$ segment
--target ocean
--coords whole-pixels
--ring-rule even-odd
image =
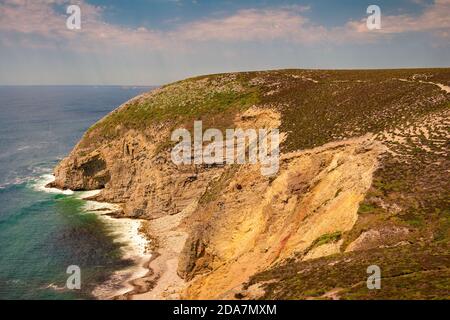
[[[79,192],[48,190],[43,187],[50,180],[53,168],[73,147],[91,125],[115,108],[132,97],[152,89],[148,87],[88,86],[5,86],[0,89],[0,299],[93,299],[97,297],[92,291],[107,293],[120,287],[120,283],[126,275],[119,270],[132,270],[136,262],[131,255],[126,233],[132,234],[140,226],[132,221],[123,221],[118,224],[117,219],[102,217],[91,209],[97,204],[82,200]],[[66,272],[70,265],[78,266],[81,273],[81,289],[68,289],[65,282],[72,275]]]

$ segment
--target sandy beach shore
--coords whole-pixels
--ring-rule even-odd
[[[148,272],[145,276],[131,282],[134,286],[134,290],[122,296],[121,298],[136,300],[165,300],[178,299],[182,298],[181,293],[185,286],[186,282],[177,274],[178,260],[188,235],[184,230],[182,220],[194,210],[197,204],[193,203],[178,214],[165,216],[144,222],[142,230],[146,235],[152,239],[151,244],[152,256],[150,260],[147,264]]]
[[[54,188],[49,188],[45,186],[54,181],[54,176],[50,174],[46,174],[35,184],[34,188],[39,191],[44,192],[61,194],[74,196],[85,201],[84,208],[85,212],[95,213],[103,222],[114,237],[116,242],[123,244],[121,248],[123,253],[122,258],[133,261],[133,266],[128,268],[116,271],[106,282],[99,285],[93,290],[92,294],[98,299],[115,299],[127,296],[136,289],[135,281],[138,281],[149,274],[148,264],[152,259],[150,239],[144,231],[145,220],[126,218],[116,218],[112,215],[121,209],[119,205],[110,203],[94,201],[89,199],[101,192],[101,190],[83,191],[62,190]]]
[[[112,299],[126,294],[134,290],[133,281],[144,277],[148,272],[147,265],[152,256],[149,249],[149,239],[142,231],[143,220],[127,218],[116,218],[110,215],[121,209],[119,205],[108,203],[89,200],[88,199],[98,194],[101,190],[93,190],[95,191],[80,192],[79,198],[86,200],[85,209],[86,212],[95,212],[99,217],[110,229],[115,241],[125,245],[122,248],[124,259],[129,259],[134,262],[134,266],[121,270],[115,272],[108,281],[96,287],[92,293],[97,299]]]

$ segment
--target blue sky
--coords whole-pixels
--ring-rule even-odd
[[[384,68],[417,67],[450,67],[450,0],[333,1],[329,0],[309,1],[264,1],[158,0],[109,1],[103,0],[0,0],[0,85],[41,84],[152,85],[165,83],[200,74],[248,70],[259,70],[283,68]],[[69,4],[78,4],[81,9],[82,30],[68,30],[65,24],[67,17],[65,10]],[[381,9],[381,30],[368,30],[366,26],[366,7],[376,3]]]
[[[408,0],[398,1],[388,0],[382,1],[328,0],[298,1],[286,0],[268,1],[254,0],[250,1],[236,0],[221,1],[209,0],[199,0],[195,1],[189,0],[135,0],[131,1],[115,0],[97,0],[90,3],[111,8],[105,17],[107,21],[132,27],[138,27],[142,25],[151,26],[157,26],[161,28],[172,28],[171,22],[181,23],[190,22],[210,16],[225,16],[242,9],[261,9],[297,5],[310,6],[312,10],[307,14],[316,21],[328,25],[337,25],[345,23],[348,19],[362,16],[369,4],[378,4],[386,14],[411,13],[419,14],[425,3],[433,3],[433,1],[414,1]]]

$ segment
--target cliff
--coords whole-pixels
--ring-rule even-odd
[[[149,265],[153,272],[136,282],[135,298],[295,298],[444,298],[448,294],[450,261],[448,247],[450,221],[449,202],[449,117],[450,95],[446,90],[450,83],[450,69],[420,69],[412,70],[313,71],[309,70],[287,70],[209,75],[185,80],[167,85],[128,101],[89,129],[72,151],[55,169],[55,187],[79,190],[103,189],[95,200],[119,203],[123,210],[116,215],[147,219],[146,230],[151,236],[157,253]],[[261,176],[259,164],[186,164],[176,165],[171,159],[171,133],[178,128],[185,128],[192,132],[194,120],[202,120],[204,128],[279,128],[281,135],[281,151],[277,175]],[[367,266],[380,265],[385,278],[382,290],[368,290],[365,286]]]

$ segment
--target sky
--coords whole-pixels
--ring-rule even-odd
[[[129,0],[0,0],[0,85],[159,85],[197,75],[225,72],[290,68],[339,69],[429,67],[450,67],[450,0],[352,0],[276,0],[250,0]],[[69,30],[65,24],[70,15],[66,10],[69,5],[78,5],[81,11],[81,29]],[[378,5],[381,11],[381,29],[368,30],[366,22],[369,15],[367,9],[369,5]]]

